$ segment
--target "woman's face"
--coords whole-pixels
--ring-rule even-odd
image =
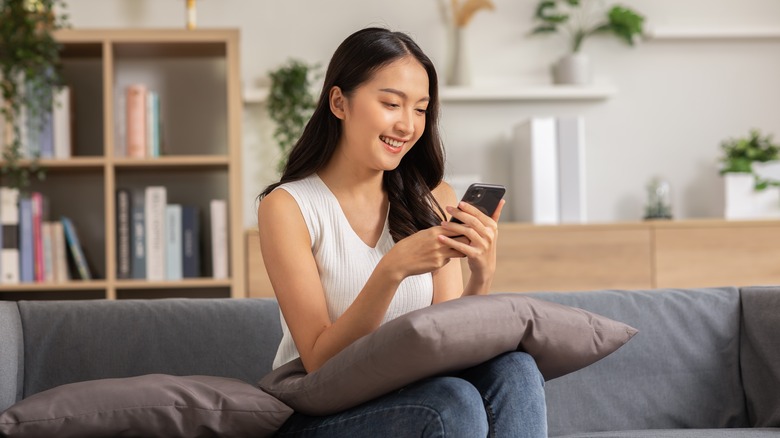
[[[429,101],[429,84],[427,72],[421,63],[411,56],[399,59],[376,71],[372,78],[354,90],[351,96],[343,98],[343,112],[333,111],[343,122],[342,137],[339,144],[337,153],[347,154],[350,160],[374,170],[391,170],[396,168],[403,157],[421,136],[425,128],[426,114]]]

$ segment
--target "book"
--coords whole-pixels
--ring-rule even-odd
[[[145,221],[145,190],[137,189],[132,191],[131,209],[132,215],[131,220],[132,222],[131,237],[132,242],[131,247],[131,254],[132,258],[131,262],[132,278],[137,279],[146,279],[146,262]]]
[[[19,227],[19,210],[18,206],[19,196],[19,190],[15,188],[4,187],[0,187],[0,284],[18,284],[20,280]]]
[[[131,278],[132,273],[131,262],[131,227],[130,223],[131,219],[131,208],[130,191],[127,189],[121,188],[116,191],[116,272],[117,278],[126,279]]]
[[[167,204],[167,192],[165,186],[150,186],[145,188],[145,227],[146,237],[145,241],[146,245],[146,279],[154,281],[161,281],[166,279],[166,239],[165,208]]]
[[[584,121],[583,117],[558,117],[557,121],[558,168],[560,197],[559,201],[560,223],[586,223],[586,190],[585,157]]]
[[[50,223],[52,232],[52,245],[53,259],[54,281],[57,282],[66,282],[70,280],[70,274],[68,268],[67,250],[63,224],[59,221],[54,221]]]
[[[227,204],[225,200],[218,199],[210,200],[211,237],[212,251],[212,274],[214,279],[224,279],[228,277],[228,229]]]
[[[71,86],[63,86],[55,89],[53,99],[52,120],[53,154],[55,159],[69,159],[72,155],[72,124],[73,120],[72,116],[73,106],[72,108]]]
[[[32,199],[28,196],[21,196],[19,200],[19,245],[20,250],[19,254],[20,260],[19,264],[20,268],[20,283],[31,283],[35,281],[35,274],[34,270],[35,262],[34,244],[33,221],[33,210]]]
[[[147,108],[147,123],[146,127],[147,135],[147,157],[160,157],[160,130],[159,107],[159,97],[158,93],[152,91],[148,91],[146,100]]]
[[[32,192],[30,196],[32,207],[32,226],[33,246],[34,268],[34,282],[44,282],[45,261],[44,257],[42,224],[45,220],[44,205],[44,200],[41,192]]]
[[[178,204],[168,204],[165,211],[166,215],[166,280],[181,280],[183,275],[182,266],[182,206]]]
[[[43,282],[50,283],[55,281],[53,250],[53,231],[52,222],[46,221],[41,224],[41,230],[43,253]]]
[[[82,280],[89,280],[92,278],[90,269],[75,227],[72,221],[67,217],[62,217],[61,221],[63,228],[68,249],[76,268],[76,271]]]
[[[200,225],[199,211],[197,207],[184,205],[182,209],[182,274],[183,278],[197,278],[201,276],[200,254],[201,256]]]
[[[512,191],[513,219],[517,221],[530,222],[540,224],[556,224],[560,221],[559,204],[559,187],[557,143],[557,132],[555,118],[551,117],[533,117],[520,123],[516,126],[514,135],[515,143],[513,154]]]
[[[146,100],[147,90],[145,85],[141,84],[133,84],[126,87],[126,146],[127,156],[134,158],[142,158],[146,157],[147,142],[146,123],[147,125],[146,106],[147,108]]]

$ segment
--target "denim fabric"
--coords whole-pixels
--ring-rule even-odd
[[[445,437],[449,438],[502,437],[547,437],[546,406],[544,396],[544,381],[533,359],[527,353],[513,352],[504,354],[484,363],[454,375],[428,378],[351,409],[330,416],[310,416],[294,413],[277,433],[276,437]]]

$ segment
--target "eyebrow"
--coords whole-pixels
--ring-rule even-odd
[[[399,95],[398,96],[400,97],[405,98],[409,97],[403,91],[392,88],[383,88],[378,91]],[[427,96],[419,100],[419,102],[429,102],[431,97]]]

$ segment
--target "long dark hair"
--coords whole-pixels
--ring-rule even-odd
[[[281,184],[302,179],[322,169],[332,157],[342,133],[341,122],[330,110],[329,91],[337,85],[345,96],[349,96],[361,85],[370,79],[377,70],[405,56],[412,56],[424,66],[429,80],[429,101],[423,134],[395,169],[384,173],[383,186],[388,195],[390,205],[388,216],[390,233],[396,242],[418,231],[438,224],[446,216],[432,194],[432,190],[442,182],[444,169],[444,153],[438,129],[439,108],[437,75],[433,64],[416,43],[406,34],[381,28],[364,28],[347,37],[336,50],[329,64],[317,106],[298,141],[291,150],[280,181],[270,185],[259,195],[260,200]]]

